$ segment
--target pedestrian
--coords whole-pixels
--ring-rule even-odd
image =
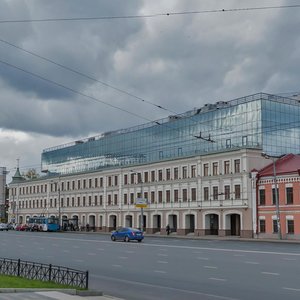
[[[86,231],[89,231],[89,224],[87,222],[86,227]]]
[[[169,223],[166,227],[167,236],[168,235],[170,234],[170,228]]]

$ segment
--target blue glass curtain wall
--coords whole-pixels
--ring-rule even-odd
[[[268,154],[299,153],[300,106],[294,101],[287,101],[288,99],[266,94],[256,94],[227,102],[219,102],[179,115],[170,117],[151,123],[114,132],[105,133],[99,137],[91,138],[68,145],[46,150],[42,153],[42,168],[52,172],[67,173],[78,172],[102,168],[149,163],[164,160],[203,154],[220,151],[225,151],[232,148],[260,148]]]

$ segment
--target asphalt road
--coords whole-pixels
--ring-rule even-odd
[[[17,232],[0,232],[0,257],[12,258],[60,265],[82,270],[89,270],[90,278],[90,288],[101,289],[104,293],[130,300],[183,299],[196,300],[235,299],[243,300],[264,299],[281,300],[300,299],[300,244],[210,240],[194,240],[156,237],[146,237],[142,243],[131,242],[127,243],[110,241],[109,235],[92,234]]]

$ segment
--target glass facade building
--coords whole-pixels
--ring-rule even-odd
[[[218,152],[224,152],[228,150],[243,148],[249,148],[260,149],[269,155],[280,155],[288,153],[300,154],[300,102],[296,99],[261,93],[227,101],[220,101],[213,104],[207,104],[200,108],[182,114],[169,116],[160,120],[142,125],[101,134],[101,135],[44,150],[42,154],[42,170],[56,173],[65,174],[110,168],[143,164]]]

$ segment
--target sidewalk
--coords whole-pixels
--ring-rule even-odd
[[[94,291],[83,291],[81,295],[76,295],[76,290],[64,290],[66,291],[59,290],[55,290],[33,289],[0,289],[0,300],[32,300],[30,299],[38,300],[48,300],[52,299],[63,300],[122,300],[122,299],[107,295],[103,295],[102,292]]]

